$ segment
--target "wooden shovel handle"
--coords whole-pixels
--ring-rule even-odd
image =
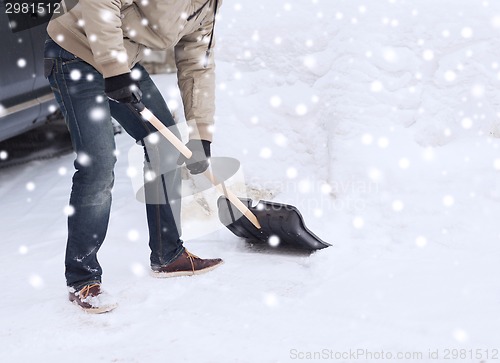
[[[192,155],[192,151],[184,145],[184,143],[171,131],[148,109],[141,103],[136,105],[138,112],[158,130],[179,152],[188,159],[190,159]],[[203,174],[217,189],[221,193],[225,195],[229,200],[257,229],[261,229],[261,225],[256,217],[240,199],[230,191],[221,187],[220,182],[218,182],[209,167]]]

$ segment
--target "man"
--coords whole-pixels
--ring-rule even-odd
[[[222,264],[222,259],[202,259],[188,252],[180,239],[180,173],[176,164],[185,162],[192,175],[208,169],[214,114],[214,89],[213,36],[218,0],[169,1],[165,0],[80,0],[70,11],[51,20],[47,28],[49,36],[45,46],[45,71],[70,131],[74,149],[77,154],[70,203],[72,211],[68,218],[68,237],[65,262],[69,299],[88,312],[100,313],[112,310],[117,304],[106,302],[100,285],[102,271],[97,259],[97,253],[106,235],[109,218],[114,165],[116,161],[112,115],[123,127],[145,149],[145,172],[151,172],[145,183],[151,266],[153,275],[159,277],[191,275],[208,271]],[[159,142],[148,136],[156,130],[137,113],[135,104],[141,102],[155,114],[165,125],[178,134],[174,121],[163,98],[146,71],[139,63],[146,49],[166,49],[174,46],[178,78],[187,121],[190,125],[190,139],[187,145],[193,152],[193,157],[186,161],[164,138]]]

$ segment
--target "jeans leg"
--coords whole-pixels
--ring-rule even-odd
[[[150,233],[151,263],[155,265],[163,265],[173,260],[184,251],[180,237],[180,174],[175,162],[179,153],[167,142],[151,143],[145,137],[156,130],[146,122],[128,105],[109,102],[104,93],[104,81],[102,75],[91,66],[63,49],[51,40],[47,40],[45,48],[45,70],[53,91],[63,113],[70,132],[74,149],[77,154],[70,203],[74,211],[68,218],[68,237],[65,262],[67,284],[77,289],[90,282],[101,282],[102,269],[97,260],[97,253],[106,235],[111,203],[111,190],[114,180],[113,168],[116,161],[114,135],[111,120],[111,114],[135,140],[143,143],[145,150],[145,171],[154,170],[159,177],[155,178],[153,183],[147,183],[148,195],[156,195],[146,205],[148,226]],[[136,68],[141,72],[140,85],[144,95],[144,103],[167,127],[176,125],[160,93],[143,67],[137,64]],[[171,131],[177,132],[174,126]]]
[[[181,235],[180,215],[181,209],[181,180],[180,169],[176,163],[179,153],[149,122],[145,122],[130,105],[123,105],[111,102],[110,106],[112,115],[132,137],[144,147],[145,159],[144,165],[146,202],[146,209],[150,239],[149,244],[151,251],[150,261],[152,265],[164,265],[172,261],[184,251]],[[132,70],[140,72],[139,84],[143,94],[143,102],[171,131],[180,136],[170,112],[161,94],[145,69],[139,64]]]
[[[65,261],[67,285],[77,289],[88,282],[101,282],[102,269],[97,259],[97,253],[106,235],[111,205],[111,191],[114,180],[113,168],[116,161],[114,137],[108,100],[103,92],[104,86],[102,76],[93,67],[68,53],[54,43],[49,42],[46,46],[46,58],[49,53],[54,66],[48,77],[57,100],[62,110],[71,135],[73,146],[77,156],[74,164],[76,171],[73,176],[73,182],[70,199],[72,211],[68,217],[68,236]]]

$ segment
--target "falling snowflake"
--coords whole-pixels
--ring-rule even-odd
[[[358,216],[354,218],[352,222],[353,226],[357,229],[362,229],[365,223],[363,218]]]
[[[427,239],[423,236],[419,236],[415,239],[415,243],[417,247],[422,248],[426,246],[427,244]]]
[[[403,210],[404,206],[403,202],[400,200],[394,200],[392,204],[392,208],[395,212],[399,212]]]
[[[428,147],[423,151],[422,155],[424,159],[429,161],[434,159],[435,155],[434,149],[432,147]]]
[[[495,28],[500,28],[500,15],[497,15],[493,17],[491,21],[491,25]]]
[[[383,57],[386,61],[390,63],[394,63],[397,62],[398,58],[397,53],[391,48],[387,48],[383,50]]]
[[[158,132],[156,132],[147,136],[147,139],[148,143],[155,145],[159,143],[160,139]]]
[[[139,235],[140,236],[138,231],[134,229],[128,231],[127,236],[130,241],[136,241],[139,239]]]
[[[316,67],[317,63],[316,58],[313,56],[305,56],[303,62],[304,66],[309,69],[313,69]]]
[[[24,58],[20,58],[19,60],[18,58],[17,65],[20,68],[24,68],[27,64],[26,60]]]
[[[485,93],[485,89],[483,85],[479,84],[475,84],[477,85],[474,85],[471,91],[472,96],[476,98],[481,98],[483,97]]]
[[[70,79],[74,81],[76,81],[80,80],[82,75],[80,71],[75,69],[70,72]]]
[[[178,103],[177,99],[170,99],[167,101],[167,105],[170,111],[176,111],[179,107],[179,101]]]
[[[272,155],[272,150],[270,148],[266,147],[265,147],[260,150],[260,157],[264,158],[265,159],[269,159]]]
[[[270,98],[270,103],[272,107],[279,107],[281,105],[282,101],[280,97],[276,95]]]
[[[83,166],[89,166],[91,163],[91,157],[87,154],[83,152],[79,152],[77,156],[77,162]]]
[[[464,118],[463,120],[462,118],[461,124],[464,129],[470,129],[472,127],[473,123],[473,121],[469,118]]]
[[[32,191],[35,190],[35,186],[36,187],[34,182],[29,182],[26,184],[26,188],[28,191]]]
[[[432,50],[428,49],[423,52],[423,56],[424,60],[429,61],[433,60],[434,58],[434,52]]]
[[[63,212],[66,216],[70,216],[74,215],[75,211],[75,209],[72,205],[68,205],[63,208]]]
[[[128,60],[128,56],[126,52],[122,51],[118,52],[116,51],[112,51],[111,54],[118,62],[122,63],[126,63]]]
[[[444,73],[444,77],[446,81],[451,82],[455,80],[456,78],[456,73],[454,71],[450,70],[449,70]]]
[[[408,169],[410,165],[410,161],[406,158],[401,158],[398,163],[400,168],[403,169]]]
[[[467,341],[468,339],[468,335],[466,331],[462,329],[457,329],[453,331],[453,338],[457,341],[461,343],[463,343]]]
[[[280,238],[277,236],[275,235],[271,235],[268,240],[268,244],[273,247],[277,247],[280,243]]]
[[[36,274],[32,274],[29,278],[29,283],[32,287],[36,289],[40,289],[43,288],[44,284],[43,280],[40,276]]]
[[[332,191],[332,186],[329,184],[327,183],[325,183],[321,185],[321,192],[324,194],[330,194]]]
[[[0,160],[6,160],[8,157],[8,152],[4,150],[3,150],[1,151],[0,152]]]
[[[133,69],[131,72],[131,75],[130,75],[133,80],[138,80],[142,77],[142,73],[141,71],[137,69]]]
[[[499,159],[495,159],[493,163],[494,170],[495,169],[500,171],[500,157]]]
[[[96,108],[92,108],[89,112],[89,116],[91,120],[95,122],[99,122],[105,120],[105,118],[107,114],[106,109],[102,107],[94,107]]]
[[[144,176],[145,180],[149,182],[154,180],[156,177],[156,173],[153,171],[149,170],[144,173]]]
[[[274,135],[274,141],[276,144],[277,145],[281,147],[286,147],[288,143],[286,136],[280,133]]]
[[[266,293],[264,297],[264,302],[267,306],[272,308],[277,307],[279,303],[278,300],[277,295],[273,293]]]
[[[67,174],[67,168],[65,167],[60,167],[58,170],[58,174],[62,176]]]
[[[27,246],[23,245],[21,245],[18,250],[18,252],[22,255],[23,255],[27,254],[29,250]]]
[[[464,38],[468,39],[472,37],[473,35],[473,30],[469,27],[464,27],[461,31],[461,36]]]
[[[382,172],[378,169],[374,167],[373,167],[368,170],[368,175],[370,179],[374,182],[378,182],[381,181],[382,177]]]
[[[449,207],[453,206],[454,202],[454,200],[453,196],[449,195],[447,195],[443,197],[442,201],[444,206]]]
[[[141,277],[146,275],[146,269],[142,264],[135,262],[130,266],[130,268],[132,272],[135,276]]]
[[[307,114],[308,110],[306,105],[302,104],[298,104],[295,109],[296,114],[300,116]]]
[[[100,18],[105,22],[110,22],[113,18],[114,16],[112,12],[107,10],[101,10],[100,13]]]
[[[380,137],[377,141],[377,145],[381,148],[387,148],[389,144],[389,139],[385,137]]]

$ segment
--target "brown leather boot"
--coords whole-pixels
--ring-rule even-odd
[[[111,300],[109,296],[101,290],[100,284],[95,283],[93,284],[87,285],[78,291],[72,288],[69,289],[69,300],[80,307],[85,311],[89,313],[94,313],[96,314],[108,312],[112,310],[117,307],[117,303]]]
[[[221,265],[223,260],[219,258],[215,259],[203,259],[185,250],[177,259],[167,265],[159,267],[153,267],[152,276],[160,278],[182,276],[188,276],[200,274],[210,271]]]

